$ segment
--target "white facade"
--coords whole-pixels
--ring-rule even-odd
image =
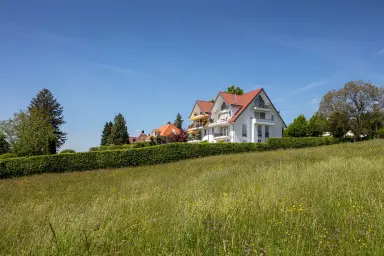
[[[282,137],[283,128],[285,128],[285,124],[265,93],[262,89],[259,94],[252,99],[248,106],[232,104],[231,105],[227,104],[223,97],[219,94],[211,110],[209,121],[205,126],[200,128],[201,136],[201,141],[216,142],[224,141],[225,142],[263,142],[268,138],[278,138]],[[233,118],[239,110],[242,110],[235,120]]]

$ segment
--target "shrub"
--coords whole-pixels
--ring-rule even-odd
[[[132,148],[123,150],[105,151],[95,151],[71,154],[66,154],[48,155],[10,159],[0,161],[0,178],[28,175],[36,173],[72,171],[79,171],[99,169],[124,167],[165,163],[186,159],[217,155],[262,151],[275,149],[298,148],[334,144],[339,141],[331,137],[323,137],[311,138],[269,138],[266,143],[173,143],[148,147],[136,148]]]
[[[17,156],[16,154],[12,153],[4,153],[6,154],[1,154],[0,156],[0,160],[12,158],[16,158]]]
[[[292,137],[287,137],[283,138],[271,138],[267,139],[267,145],[268,143],[270,149],[277,149],[298,148],[310,147],[314,146],[327,145],[334,144],[339,142],[339,140],[332,137],[304,137],[300,138]]]
[[[76,153],[76,151],[72,149],[65,149],[61,151],[60,154],[75,153]]]

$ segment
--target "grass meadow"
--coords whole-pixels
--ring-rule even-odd
[[[209,157],[153,166],[82,172],[37,175],[12,179],[0,180],[0,255],[362,255],[384,255],[384,139],[359,143],[343,144],[313,148]]]

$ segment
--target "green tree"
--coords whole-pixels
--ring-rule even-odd
[[[113,124],[112,122],[106,122],[104,126],[104,128],[102,134],[100,146],[101,144],[101,146],[108,145],[110,135],[111,135]]]
[[[28,156],[43,155],[50,154],[52,150],[52,145],[55,145],[56,137],[55,131],[50,122],[50,120],[47,116],[42,114],[39,110],[35,109],[30,109],[28,112],[22,111],[18,113],[14,114],[14,118],[9,121],[9,125],[13,139],[13,146],[12,144],[13,152],[18,156]]]
[[[33,98],[27,110],[35,109],[39,111],[43,115],[47,116],[49,122],[53,128],[56,139],[52,141],[51,150],[51,154],[55,154],[60,147],[65,143],[67,134],[59,129],[61,125],[65,124],[63,113],[63,108],[54,97],[50,90],[44,88],[40,91],[38,93],[35,98]]]
[[[331,134],[336,138],[343,138],[350,128],[349,125],[349,119],[346,113],[339,111],[333,111],[335,112],[331,113],[328,122],[328,129]]]
[[[344,87],[338,90],[332,90],[325,95],[322,100],[319,107],[319,112],[323,114],[326,117],[330,117],[335,111],[344,113],[347,116],[350,128],[353,132],[355,136],[355,139],[360,139],[360,135],[366,133],[366,128],[370,121],[375,118],[384,108],[384,88],[377,87],[369,82],[359,81],[352,81],[345,84]]]
[[[287,128],[284,132],[285,134],[285,136],[292,137],[304,137],[308,135],[308,124],[306,119],[304,115],[299,115],[298,117],[294,119],[294,120]]]
[[[8,153],[10,150],[10,146],[7,140],[6,141],[6,137],[1,131],[0,133],[0,155],[6,153]]]
[[[119,113],[119,114],[115,116],[114,121],[109,138],[109,144],[118,145],[127,144],[131,143],[129,141],[129,137],[128,130],[126,125],[126,121],[121,113]]]
[[[174,124],[178,129],[182,129],[183,121],[182,117],[180,113],[178,113],[174,122]]]
[[[212,99],[208,102],[213,103],[216,101],[213,99]]]
[[[327,129],[327,121],[325,117],[319,113],[315,113],[310,119],[308,123],[308,135],[313,137],[317,137],[322,135]]]
[[[244,92],[240,87],[236,87],[233,85],[230,86],[230,88],[229,86],[225,92],[233,94],[241,95],[245,93]]]

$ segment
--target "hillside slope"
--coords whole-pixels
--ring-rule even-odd
[[[262,252],[271,255],[281,254],[290,255],[319,254],[341,255],[368,254],[383,254],[384,214],[383,208],[384,188],[384,140],[328,146],[314,148],[202,158],[169,164],[112,170],[38,175],[0,181],[0,254],[25,255],[132,255],[175,254],[214,255],[223,254],[246,255],[258,255]]]

